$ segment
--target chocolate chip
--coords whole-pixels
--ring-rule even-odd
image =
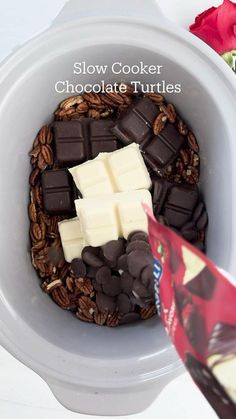
[[[141,280],[142,284],[146,287],[149,287],[150,283],[154,284],[153,266],[149,265],[151,266],[146,266],[141,273]]]
[[[118,239],[120,240],[113,240],[102,246],[102,249],[105,260],[112,264],[112,266],[116,266],[118,258],[122,255],[124,254],[124,240],[122,239]]]
[[[102,313],[105,312],[113,313],[115,311],[116,307],[115,301],[114,298],[104,294],[105,293],[98,292],[96,296],[96,303],[98,308]]]
[[[103,266],[104,263],[103,262],[97,255],[99,251],[99,248],[94,248],[90,246],[88,246],[84,248],[82,252],[82,258],[85,263],[95,268],[99,268],[99,267]]]
[[[122,294],[122,293],[118,296],[117,301],[117,305],[119,312],[125,314],[129,312],[131,308],[131,303],[129,298],[126,294]]]
[[[121,324],[126,324],[136,322],[140,320],[140,318],[139,314],[134,312],[135,313],[130,313],[126,314],[121,318],[120,323]]]
[[[100,284],[94,279],[93,278],[92,283],[93,287],[95,291],[100,292],[102,292],[102,288],[101,284]]]
[[[204,209],[204,203],[202,202],[200,202],[197,206],[195,210],[194,211],[193,216],[192,218],[194,222],[197,222],[201,215]]]
[[[149,297],[149,293],[147,289],[142,283],[139,279],[136,279],[133,284],[133,290],[132,290],[134,295],[142,298]]]
[[[128,242],[136,240],[144,241],[148,243],[149,243],[148,235],[145,232],[141,231],[137,231],[130,233],[127,240],[128,240]]]
[[[110,268],[106,266],[102,266],[97,272],[96,276],[96,280],[98,283],[103,285],[109,283],[109,282],[111,279],[111,270]]]
[[[128,266],[127,255],[125,254],[121,256],[120,256],[117,263],[117,269],[119,270],[126,271],[128,270]]]
[[[88,266],[87,269],[87,273],[86,275],[87,277],[92,279],[96,277],[96,274],[98,269],[90,266]]]
[[[208,222],[208,216],[206,212],[207,211],[204,211],[199,219],[197,223],[197,227],[199,230],[203,230],[206,226]]]
[[[104,293],[112,297],[114,297],[118,295],[121,291],[121,283],[120,278],[116,276],[112,276],[110,280],[104,284],[103,285],[103,289]]]
[[[128,266],[130,274],[134,277],[138,278],[140,275],[142,270],[147,266],[153,263],[153,257],[151,253],[144,251],[132,251],[128,256]]]
[[[148,243],[144,241],[138,240],[134,240],[134,241],[129,242],[126,248],[126,252],[128,255],[131,251],[136,250],[146,250],[150,252],[150,247],[149,243]]]
[[[77,277],[82,277],[83,279],[86,275],[87,271],[86,266],[83,261],[82,259],[76,258],[72,260],[71,264],[71,268],[74,273]]]
[[[131,293],[133,287],[133,283],[134,279],[133,278],[129,273],[125,272],[121,275],[120,279],[122,291],[126,293]]]

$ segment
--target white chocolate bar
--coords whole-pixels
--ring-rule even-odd
[[[62,221],[58,223],[59,231],[61,239],[65,260],[70,263],[74,258],[81,258],[81,253],[86,244],[83,237],[81,229],[81,225],[79,220],[77,217],[72,219]]]
[[[76,185],[84,198],[89,197],[102,195],[117,192],[122,192],[143,189],[150,189],[151,185],[151,180],[139,148],[139,145],[132,143],[132,144],[121,149],[110,153],[101,153],[97,158],[88,161],[69,170],[73,177]]]
[[[119,193],[115,193],[98,197],[93,197],[75,200],[77,214],[80,220],[82,233],[87,244],[95,247],[103,245],[111,240],[116,240],[120,237],[127,238],[129,234],[133,231],[139,230],[147,232],[147,217],[142,207],[142,203],[145,203],[152,208],[152,201],[150,192],[146,190],[139,190],[133,191]]]

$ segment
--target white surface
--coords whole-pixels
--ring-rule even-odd
[[[0,347],[0,369],[1,373],[0,388],[0,415],[1,419],[12,419],[17,416],[18,419],[94,419],[98,416],[87,416],[69,412],[58,403],[43,380],[30,370],[17,361],[3,349]],[[184,374],[169,385],[165,389],[153,405],[143,413],[128,417],[136,419],[198,419],[201,412],[201,419],[216,419],[216,415],[207,403],[197,388],[192,382],[188,375]]]
[[[0,367],[1,371],[0,392],[0,417],[4,419],[11,419],[17,415],[18,418],[31,419],[58,419],[81,418],[86,416],[76,414],[66,411],[54,398],[44,381],[30,370],[17,361],[3,349],[0,349]],[[0,58],[4,58],[11,50],[24,41],[47,26],[65,2],[64,0],[41,0],[37,2],[30,0],[9,0],[5,2],[1,1],[0,6],[1,25],[0,32]],[[199,413],[202,419],[217,418],[186,373],[167,387],[152,407],[145,412],[136,416],[135,418],[148,419],[159,417],[163,419],[180,419],[199,418]],[[198,0],[197,5],[188,0],[164,0],[159,1],[168,12],[168,16],[173,16],[185,25],[192,20],[193,15],[199,12],[205,7],[217,2],[206,0]]]

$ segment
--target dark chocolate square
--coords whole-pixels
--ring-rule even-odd
[[[111,131],[114,124],[110,119],[102,120],[94,120],[90,118],[82,118],[81,120],[71,121],[59,121],[54,123],[54,138],[56,161],[62,167],[69,167],[77,165],[94,158],[101,152],[111,152],[117,150],[119,147],[119,142]]]
[[[44,208],[47,213],[52,215],[73,214],[74,210],[75,210],[74,203],[75,196],[72,178],[69,172],[65,169],[58,170],[47,170],[42,173],[42,184],[43,198]]]

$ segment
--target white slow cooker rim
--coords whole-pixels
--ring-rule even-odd
[[[173,25],[168,25],[160,23],[156,26],[141,19],[119,18],[89,18],[79,22],[80,27],[97,23],[101,24],[105,23],[116,24],[141,24],[145,27],[164,31],[190,46],[199,54],[199,52],[206,61],[207,59],[209,65],[222,76],[224,76],[224,83],[227,84],[230,96],[236,89],[234,75],[232,71],[226,68],[226,64],[223,61],[212,49],[190,34],[183,30]],[[72,378],[54,369],[41,358],[40,360],[34,357],[30,351],[27,352],[20,342],[16,343],[9,335],[7,325],[2,323],[2,329],[0,332],[2,345],[7,348],[10,352],[24,363],[44,377],[48,377],[65,382],[73,382]],[[29,41],[19,50],[5,60],[0,67],[0,82],[3,82],[6,77],[8,77],[9,72],[14,71],[14,67],[26,58],[32,48],[34,49],[42,42],[50,36],[54,36],[59,32],[78,26],[78,22],[72,22],[50,29]],[[153,369],[151,374],[144,374],[138,377],[138,384],[137,381],[137,376],[129,377],[124,381],[124,377],[122,377],[122,387],[132,385],[141,384],[143,380],[148,381],[156,380],[159,375],[166,374],[181,366],[181,362],[177,361],[170,368],[168,367],[162,371]],[[91,386],[91,382],[80,376],[78,380],[80,384]],[[112,387],[112,381],[102,380],[102,376],[99,385]],[[119,387],[119,382],[116,377],[114,387]],[[34,332],[39,338],[42,338]]]

